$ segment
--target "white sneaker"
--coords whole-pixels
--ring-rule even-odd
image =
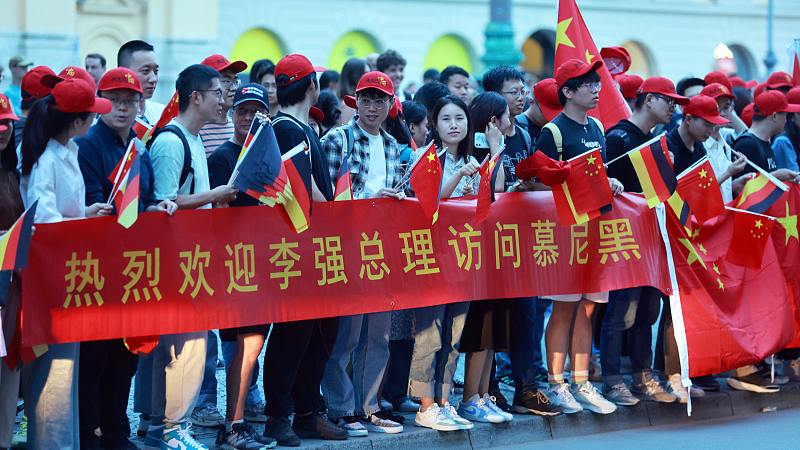
[[[480,397],[477,394],[465,402],[460,402],[458,405],[458,414],[467,420],[472,421],[488,423],[502,423],[506,421],[505,417],[496,413],[486,404],[485,399]]]
[[[346,431],[350,437],[364,437],[368,435],[368,431],[358,418],[354,416],[349,416],[330,420],[336,426]]]
[[[503,416],[507,422],[513,420],[513,415],[504,411],[497,406],[495,397],[491,396],[487,393],[488,394],[484,394],[483,399],[487,407],[497,414]]]
[[[454,407],[447,402],[444,407],[441,408],[446,416],[456,424],[460,429],[465,430],[471,429],[475,426],[473,423],[459,415]]]
[[[374,432],[381,432],[391,434],[401,433],[404,427],[400,424],[383,416],[382,412],[380,411],[360,420],[366,430]]]
[[[454,431],[460,429],[458,425],[452,420],[448,416],[444,411],[446,411],[434,403],[425,410],[421,409],[418,411],[415,417],[415,426],[430,428],[439,431]]]
[[[666,392],[670,393],[677,397],[679,402],[684,404],[688,402],[689,394],[687,390],[683,385],[680,374],[677,373],[670,376],[666,384]]]
[[[617,406],[604,398],[597,390],[590,381],[586,381],[586,382],[576,386],[572,390],[573,398],[584,408],[599,414],[610,414],[617,410]]]
[[[546,394],[547,396],[553,404],[562,408],[564,413],[567,414],[577,413],[583,411],[583,407],[575,399],[569,389],[569,386],[565,383],[560,383],[556,385],[551,385]]]

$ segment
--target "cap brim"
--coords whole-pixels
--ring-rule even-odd
[[[800,104],[797,104],[789,103],[785,110],[783,111],[790,113],[795,113],[800,112]]]
[[[47,74],[43,76],[40,81],[41,84],[46,87],[52,88],[60,82],[65,80],[66,78],[56,75]]]
[[[233,70],[236,74],[242,72],[247,69],[248,65],[245,62],[241,61],[236,61],[229,64],[229,65],[222,69],[222,70],[229,69]]]
[[[328,70],[324,67],[320,66],[314,66],[315,73],[316,72],[324,72]]]
[[[674,94],[661,94],[674,100],[676,104],[683,106],[688,105],[690,101],[690,99],[686,97]]]
[[[9,120],[19,121],[20,119],[17,115],[12,112],[8,112],[10,113],[0,114],[0,120]]]
[[[730,120],[723,118],[725,117],[717,116],[712,116],[706,117],[697,115],[699,116],[696,117],[700,117],[715,125],[722,125],[730,123]]]
[[[357,105],[356,98],[353,96],[347,95],[344,97],[344,101],[345,105],[353,109],[357,109]]]
[[[112,103],[107,99],[99,97],[95,97],[94,104],[87,111],[100,114],[106,114],[110,112],[112,108]]]
[[[752,89],[758,85],[758,81],[754,80],[750,80],[750,81],[745,82],[745,87],[748,89]]]
[[[312,106],[309,111],[309,115],[313,117],[320,123],[324,120],[324,112],[320,109],[315,106]]]
[[[549,122],[559,115],[563,110],[563,108],[557,110],[549,107],[544,104],[545,103],[537,101],[537,102],[546,120]]]
[[[237,106],[241,104],[249,101],[253,101],[258,102],[262,104],[269,109],[269,106],[263,99],[259,98],[243,98],[233,104],[233,106]]]

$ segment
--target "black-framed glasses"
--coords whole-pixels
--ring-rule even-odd
[[[194,92],[215,92],[219,99],[222,99],[223,95],[222,89],[207,89],[205,90],[197,90]]]
[[[585,87],[587,87],[590,91],[594,92],[598,92],[602,89],[602,84],[599,80],[598,82],[589,83],[585,83],[578,86],[578,88]]]
[[[653,94],[654,96],[663,100],[667,102],[667,103],[670,107],[674,107],[675,105],[675,100],[671,98],[667,97],[663,95],[657,94]]]
[[[530,91],[526,89],[521,89],[523,90],[514,90],[505,92],[503,91],[498,92],[498,93],[503,94],[507,94],[511,96],[512,98],[517,99],[521,97],[527,97],[530,93]]]
[[[224,88],[229,90],[236,89],[238,88],[240,84],[240,80],[236,79],[234,80],[224,79],[220,81],[220,85]]]

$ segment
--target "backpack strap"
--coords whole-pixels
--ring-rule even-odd
[[[562,161],[563,157],[562,158],[563,139],[560,130],[557,125],[552,122],[549,122],[543,126],[543,129],[551,130],[550,131],[553,137],[557,152],[558,157],[558,161]]]
[[[190,146],[184,134],[177,126],[170,124],[163,128],[157,130],[150,140],[148,141],[147,148],[149,149],[161,133],[168,132],[174,133],[182,141],[184,152],[184,158],[183,165],[179,182],[179,188],[184,185],[190,173],[192,176],[189,195],[194,194],[195,188],[194,170],[192,166],[192,160]]]
[[[594,121],[599,128],[602,134],[606,134],[605,133],[604,127],[601,121],[597,118],[593,116],[588,116],[590,119]]]
[[[516,133],[517,132],[521,133],[525,142],[527,152],[532,152],[533,146],[532,140],[530,135],[527,129],[527,126],[524,128],[515,122],[515,126],[517,127]]]

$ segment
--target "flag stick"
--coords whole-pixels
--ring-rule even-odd
[[[112,186],[112,190],[109,198],[106,204],[111,204],[116,194],[119,189],[120,175],[125,164],[124,163],[127,159],[129,157],[130,153],[135,146],[135,140],[131,140],[130,144],[126,150],[120,163],[120,167],[118,172],[116,173],[114,182]]]
[[[709,160],[709,159],[708,155],[705,155],[705,156],[693,164],[676,177],[677,178],[679,179],[684,176],[692,170],[698,166]]]
[[[747,213],[756,215],[761,216],[767,218],[771,220],[777,220],[777,218],[776,217],[758,213],[746,210],[736,208],[727,206],[725,206],[726,209],[731,211]]]
[[[417,164],[422,158],[422,155],[435,143],[431,142],[425,149],[422,153],[420,157],[411,164],[407,169],[404,175],[399,184],[392,188],[393,190],[397,190],[401,188],[405,185],[410,182],[410,176],[411,172]],[[437,153],[437,157],[441,157],[447,150],[446,147]]]
[[[752,162],[748,159],[741,153],[735,150],[732,151],[740,157],[743,157],[749,165],[755,169],[760,173],[766,177],[784,191],[788,191],[789,187],[784,183],[772,175],[765,171],[760,167]]]
[[[606,167],[615,162],[627,156],[632,153],[636,152],[642,149],[659,140],[660,140],[661,136],[667,134],[664,132],[648,141],[633,149],[606,163],[605,162]]]

